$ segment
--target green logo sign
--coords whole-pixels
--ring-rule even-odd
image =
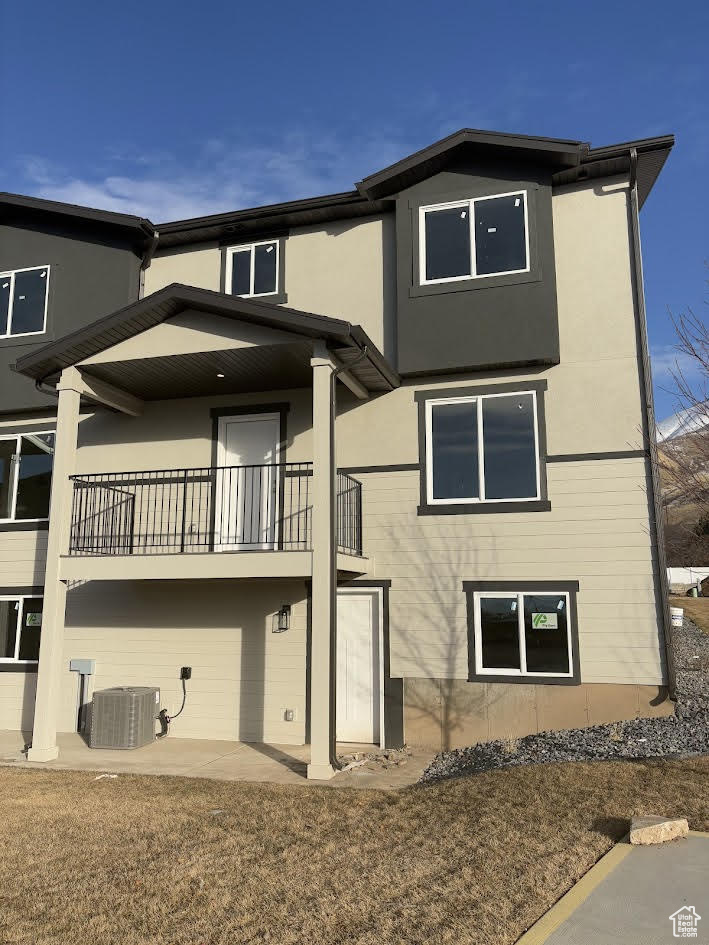
[[[544,628],[555,629],[558,627],[558,619],[556,613],[532,613],[532,624],[535,629],[546,629]]]

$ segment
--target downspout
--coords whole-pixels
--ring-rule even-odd
[[[46,396],[51,396],[58,400],[58,391],[54,388],[45,388],[44,384],[46,376],[35,380],[35,387],[37,391]]]
[[[145,272],[150,265],[153,257],[158,245],[159,239],[159,232],[153,229],[152,237],[147,245],[141,261],[139,276],[139,283],[138,298],[142,299],[144,295]]]
[[[643,434],[647,438],[650,468],[653,514],[651,522],[651,530],[656,550],[656,586],[661,597],[662,633],[667,666],[669,693],[670,699],[674,700],[676,696],[676,670],[672,642],[672,635],[665,547],[662,518],[661,493],[650,358],[649,351],[639,224],[639,203],[637,185],[637,148],[630,148],[630,223],[633,259],[637,323],[640,345],[640,373],[641,394],[644,406],[643,425]]]

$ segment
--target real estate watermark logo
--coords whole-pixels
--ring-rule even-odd
[[[668,917],[673,925],[673,936],[677,938],[697,938],[698,934],[697,925],[701,917],[693,906],[684,906]]]

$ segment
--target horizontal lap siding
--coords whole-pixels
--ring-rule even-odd
[[[182,665],[192,666],[185,711],[171,726],[171,733],[180,737],[300,743],[305,739],[305,695],[306,603],[304,582],[256,582],[142,582],[134,584],[91,584],[70,592],[66,628],[60,730],[71,731],[75,724],[77,677],[67,671],[69,659],[79,657],[96,659],[95,689],[121,685],[154,685],[160,687],[162,705],[172,714],[178,710],[183,696],[178,674]],[[272,633],[272,616],[284,602],[293,604],[290,629],[283,633]],[[296,709],[296,721],[284,722],[284,710]]]
[[[12,673],[2,672],[0,676],[0,729],[19,731],[29,734],[32,729],[34,710],[36,683],[36,673]]]
[[[47,538],[47,530],[41,531],[0,531],[0,587],[17,587],[40,586],[44,584]]]
[[[645,460],[633,459],[554,463],[547,466],[551,512],[418,516],[419,480],[418,472],[363,473],[364,548],[376,562],[376,576],[390,578],[391,670],[394,677],[467,678],[467,611],[463,580],[579,581],[578,610],[582,682],[663,683],[657,616],[654,602],[653,549],[649,531]]]

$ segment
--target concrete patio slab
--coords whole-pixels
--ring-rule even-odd
[[[309,746],[278,745],[212,740],[165,738],[138,749],[126,751],[89,748],[81,736],[73,733],[59,734],[58,739],[60,754],[56,760],[40,764],[27,761],[25,747],[27,739],[20,731],[0,731],[0,765],[57,770],[84,770],[105,773],[182,776],[309,786],[318,785],[331,787],[365,788],[389,790],[405,787],[416,782],[433,756],[432,751],[414,749],[404,765],[386,769],[380,766],[364,766],[340,773],[328,782],[307,781],[306,774],[310,753]],[[343,751],[371,750],[371,746],[341,746]]]
[[[653,846],[633,846],[626,839],[615,846],[548,912],[518,941],[517,945],[606,945],[610,942],[621,942],[625,945],[665,945],[677,938],[693,938],[698,942],[709,942],[709,833],[690,832],[689,837]],[[694,935],[685,934],[690,925]]]

